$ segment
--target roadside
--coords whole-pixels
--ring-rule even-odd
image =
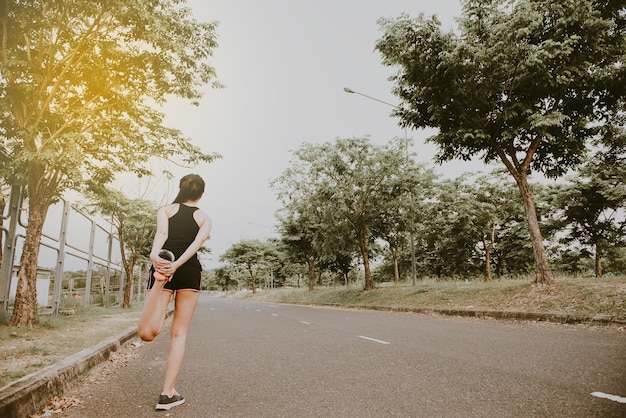
[[[498,281],[490,282],[440,281],[430,280],[420,281],[414,286],[410,284],[385,284],[372,291],[363,291],[361,286],[318,288],[311,292],[305,289],[276,289],[253,294],[249,292],[238,292],[230,296],[279,303],[292,303],[403,311],[467,316],[490,317],[500,319],[545,320],[563,323],[626,324],[626,276],[603,278],[559,279],[554,286],[538,287],[526,281]]]
[[[122,309],[118,307],[105,308],[101,307],[91,307],[87,309],[77,309],[73,315],[42,316],[38,325],[32,328],[17,328],[4,325],[0,327],[0,388],[24,376],[56,363],[74,354],[108,339],[137,324],[141,309],[141,304],[136,304],[130,309]]]
[[[582,323],[590,325],[610,325],[626,331],[626,277],[613,277],[605,279],[561,279],[552,287],[535,287],[527,281],[477,282],[441,282],[432,280],[420,281],[415,286],[387,284],[366,292],[360,286],[319,288],[311,292],[306,289],[276,289],[260,291],[255,294],[248,291],[221,293],[215,292],[216,296],[251,299],[268,302],[319,305],[349,308],[389,310],[420,313],[488,317],[502,319],[550,321],[560,323]],[[31,415],[52,398],[52,407],[73,402],[59,397],[65,388],[91,368],[111,358],[115,360],[113,353],[136,336],[136,324],[142,307],[138,304],[129,310],[95,307],[67,316],[43,318],[38,326],[31,329],[15,328],[0,325],[0,357],[2,364],[0,371],[0,406],[7,403],[9,394],[19,382],[23,393],[36,383],[48,388],[41,396],[36,410],[31,410]]]

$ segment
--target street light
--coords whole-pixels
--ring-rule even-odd
[[[392,107],[394,108],[398,108],[398,106],[382,100],[364,94],[353,90],[347,87],[344,87],[344,91],[347,93],[360,95],[369,99],[374,100]]]
[[[412,274],[412,283],[415,287],[416,283],[416,259],[415,254],[414,239],[412,231],[410,237],[411,262]],[[379,102],[397,109],[399,106],[393,104],[382,100],[359,92],[352,89],[348,87],[344,87],[344,92],[351,94],[356,94],[378,102]],[[404,128],[405,140],[407,155],[407,161],[409,157],[408,148],[408,140],[406,128]]]

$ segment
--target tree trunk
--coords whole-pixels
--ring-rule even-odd
[[[543,243],[543,238],[539,226],[534,199],[526,175],[524,171],[515,177],[523,199],[527,221],[528,223],[531,242],[533,250],[535,266],[535,283],[539,285],[554,285],[554,280]]]
[[[122,309],[131,308],[131,292],[132,288],[133,274],[134,266],[138,257],[138,254],[131,254],[130,260],[128,260],[127,266],[125,262],[126,279],[125,284],[123,300]]]
[[[2,192],[1,188],[0,191],[0,231],[2,231],[2,227],[4,226],[4,220],[3,216],[5,212],[6,205],[6,201],[5,196]],[[0,232],[0,265],[2,264],[3,254],[4,241],[3,240],[4,236],[5,235]]]
[[[394,269],[394,281],[396,285],[399,284],[400,280],[399,272],[398,259],[398,247],[394,247],[393,249],[392,247],[392,254]]]
[[[602,255],[598,245],[596,243],[595,248],[595,269],[596,277],[598,278],[602,278],[603,274],[602,267]]]
[[[486,282],[490,282],[492,281],[492,277],[490,265],[491,259],[492,246],[490,243],[489,245],[485,245],[485,262],[484,281]]]
[[[253,294],[256,294],[256,276],[253,272],[252,268],[250,267],[249,266],[248,271],[249,271]]]
[[[491,239],[488,245],[486,239],[483,239],[483,243],[485,250],[485,267],[484,282],[492,282],[491,265],[491,257],[492,251],[494,247],[495,237],[495,221],[491,225]]]
[[[368,249],[367,240],[366,236],[365,231],[359,231],[358,235],[359,237],[360,247],[363,260],[364,269],[365,273],[365,285],[364,290],[373,290],[375,287],[372,279],[370,267]]]
[[[314,290],[315,280],[314,269],[315,271],[315,265],[314,261],[310,260],[307,261],[308,271],[308,288],[309,292]]]
[[[41,194],[35,193],[29,193],[29,207],[28,224],[22,252],[20,262],[14,307],[10,323],[11,326],[25,327],[31,327],[35,325],[38,319],[38,308],[36,287],[37,267],[38,257],[43,226],[50,203],[48,199],[41,197]],[[55,277],[55,280],[62,280],[62,277]]]

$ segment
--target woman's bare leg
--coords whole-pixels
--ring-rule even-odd
[[[138,332],[140,338],[144,341],[152,341],[160,332],[164,323],[168,305],[172,294],[170,290],[164,290],[165,281],[156,280],[152,288],[146,293],[144,307],[139,321]]]
[[[194,312],[201,292],[190,290],[177,290],[175,298],[175,306],[174,315],[171,327],[171,338],[168,356],[163,390],[162,394],[171,397],[175,392],[175,386],[182,363],[184,357],[187,333]]]

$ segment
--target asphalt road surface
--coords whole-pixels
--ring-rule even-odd
[[[186,397],[186,403],[167,412],[153,410],[162,386],[168,343],[168,328],[152,343],[126,349],[126,359],[96,370],[67,395],[79,399],[80,403],[63,413],[63,417],[439,417],[626,417],[626,331],[613,327],[568,326],[543,323],[516,322],[281,305],[219,298],[202,295],[191,326],[186,356],[176,389]]]

